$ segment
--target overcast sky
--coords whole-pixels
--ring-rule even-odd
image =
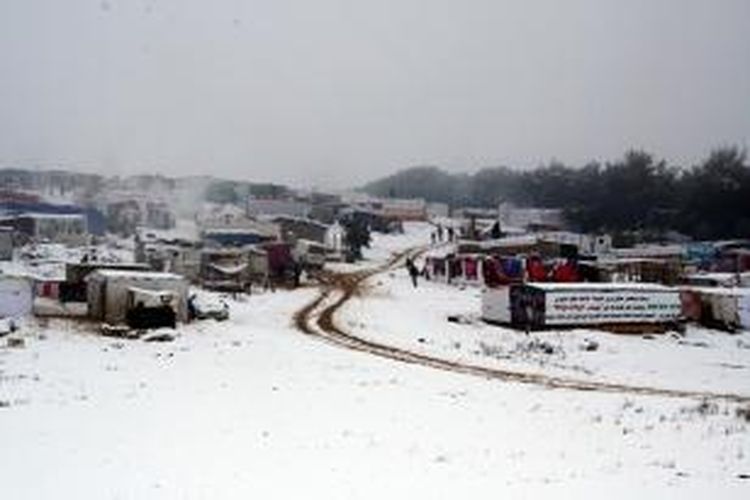
[[[721,144],[750,145],[750,0],[264,0],[0,0],[0,166],[55,166],[106,173],[158,172],[170,175],[206,174],[324,187],[356,185],[406,166],[431,164],[462,172],[502,164],[527,168],[555,159],[572,164],[619,157],[628,147],[644,148],[673,162],[691,163]]]

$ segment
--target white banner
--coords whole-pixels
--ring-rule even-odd
[[[606,292],[590,291],[545,291],[545,325],[601,324],[616,323],[656,323],[674,321],[681,315],[681,302],[677,291],[659,292],[632,290],[615,290]]]

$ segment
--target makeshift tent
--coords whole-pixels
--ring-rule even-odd
[[[711,327],[726,329],[731,331],[741,328],[750,328],[750,290],[742,288],[692,288],[687,291],[683,290],[683,311],[687,308],[686,299],[688,293],[697,296],[700,303],[700,316],[696,319],[694,314],[689,317],[698,321],[702,324]]]
[[[137,305],[133,297],[140,292],[142,297],[145,290],[150,290],[161,295],[166,292],[172,293],[176,298],[173,304],[176,321],[187,321],[187,302],[188,282],[181,276],[168,273],[115,270],[99,270],[90,274],[87,279],[87,295],[90,317],[113,324],[122,323],[126,321],[129,310]]]

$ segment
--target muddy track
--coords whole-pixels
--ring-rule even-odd
[[[416,256],[425,251],[419,248],[395,254],[386,264],[370,270],[348,273],[326,273],[320,277],[321,283],[321,292],[319,296],[296,313],[294,319],[296,327],[305,334],[315,336],[342,347],[407,363],[420,365],[442,370],[486,378],[542,386],[553,389],[564,389],[580,391],[590,391],[676,398],[722,400],[739,403],[750,403],[750,396],[732,393],[719,393],[704,391],[681,390],[577,379],[493,368],[455,362],[378,343],[355,336],[341,329],[335,321],[335,313],[359,291],[366,280],[375,275],[396,268],[407,255]],[[327,305],[316,315],[316,311],[335,293],[341,294],[335,301]]]

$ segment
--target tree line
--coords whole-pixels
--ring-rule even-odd
[[[473,174],[450,174],[436,167],[414,167],[366,185],[362,190],[374,195],[390,197],[423,198],[429,201],[446,203],[453,207],[497,207],[500,202],[509,202],[519,206],[563,209],[567,219],[575,228],[588,232],[608,232],[644,240],[664,239],[667,234],[679,233],[699,240],[750,237],[750,168],[745,151],[735,147],[716,149],[703,161],[688,168],[671,165],[644,151],[630,151],[616,161],[601,163],[595,162],[576,168],[555,162],[527,172],[506,167],[485,168]]]

